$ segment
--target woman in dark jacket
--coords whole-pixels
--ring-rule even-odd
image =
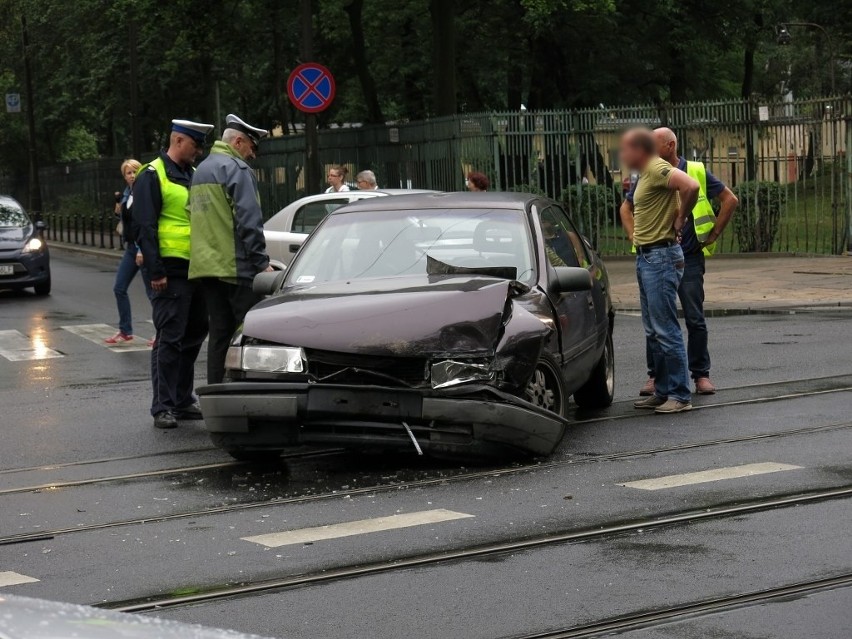
[[[132,315],[128,289],[140,268],[142,272],[142,277],[149,300],[153,294],[148,276],[142,265],[142,255],[135,242],[131,213],[133,201],[132,186],[141,163],[133,159],[128,159],[121,164],[121,172],[127,184],[123,193],[116,193],[116,205],[115,212],[119,219],[118,232],[125,249],[117,271],[113,290],[115,295],[119,314],[119,332],[104,341],[109,344],[122,344],[133,340]]]

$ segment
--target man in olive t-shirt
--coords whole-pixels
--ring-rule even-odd
[[[622,164],[631,170],[641,172],[634,196],[634,214],[632,220],[624,220],[626,230],[637,251],[637,277],[639,285],[642,316],[646,337],[652,345],[656,375],[654,395],[636,402],[634,406],[639,409],[651,409],[658,413],[676,413],[692,409],[686,351],[677,313],[677,293],[684,267],[684,258],[678,239],[687,215],[695,207],[700,188],[698,182],[657,156],[653,134],[648,128],[630,129],[622,138],[620,148]]]

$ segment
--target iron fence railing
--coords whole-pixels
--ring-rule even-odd
[[[704,162],[709,170],[740,194],[742,203],[732,229],[723,236],[722,252],[765,251],[816,253],[836,253],[846,249],[852,215],[852,99],[846,97],[763,103],[741,100],[662,106],[647,105],[564,111],[467,114],[418,122],[330,129],[319,133],[319,155],[322,165],[344,164],[353,176],[359,170],[372,169],[383,186],[462,190],[466,173],[474,169],[486,173],[494,190],[531,190],[563,201],[586,234],[604,254],[625,254],[630,250],[617,218],[625,175],[618,158],[618,138],[625,128],[638,125],[671,127],[678,136],[683,156]],[[68,228],[88,228],[87,242],[114,246],[111,212],[114,191],[120,188],[119,159],[105,159],[42,169],[41,180],[46,211],[59,215],[65,239],[69,237]],[[307,192],[316,192],[324,186],[304,184],[304,136],[291,135],[264,141],[255,164],[264,211],[269,216]],[[754,181],[774,183],[775,187],[754,187]],[[92,225],[104,231],[92,241]]]

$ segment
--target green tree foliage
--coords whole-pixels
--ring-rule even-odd
[[[825,93],[828,88],[828,52],[821,32],[792,26],[793,43],[783,49],[776,44],[776,25],[785,22],[817,22],[827,27],[839,53],[847,53],[852,36],[852,5],[824,0],[721,0],[711,3],[695,0],[516,0],[314,0],[315,58],[333,70],[339,87],[335,104],[319,117],[320,126],[418,119],[458,111],[538,109],[727,98],[756,93],[771,99],[791,90],[799,97]],[[210,121],[231,111],[266,126],[281,125],[286,134],[302,119],[284,95],[287,75],[299,62],[299,2],[295,0],[174,0],[165,3],[152,0],[0,0],[0,90],[23,92],[20,16],[28,18],[35,94],[23,97],[35,106],[38,156],[42,164],[91,155],[127,156],[132,150],[134,116],[142,152],[152,152],[163,143],[169,120],[176,116]],[[0,173],[20,175],[27,141],[23,115],[0,113]],[[840,92],[852,90],[849,66],[836,65]],[[131,69],[131,49],[136,51],[137,69]]]

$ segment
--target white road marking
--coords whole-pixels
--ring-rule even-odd
[[[787,464],[770,462],[749,464],[738,466],[721,468],[697,472],[666,476],[657,478],[629,482],[618,484],[622,486],[644,490],[656,490],[717,481],[799,469],[803,467]]]
[[[17,361],[38,360],[64,357],[63,354],[47,347],[43,338],[39,335],[28,337],[16,330],[0,330],[0,355],[10,361]]]
[[[78,336],[104,347],[113,352],[127,352],[151,350],[147,345],[148,339],[140,336],[136,335],[132,341],[113,345],[105,343],[105,339],[111,337],[117,333],[117,329],[106,324],[88,324],[86,325],[78,325],[62,326],[61,328]]]
[[[409,527],[445,522],[459,519],[475,517],[473,515],[441,509],[431,510],[342,523],[324,526],[272,533],[243,538],[243,540],[273,548],[287,545],[309,543],[319,541]]]
[[[0,587],[10,586],[22,584],[39,582],[39,579],[34,578],[11,571],[0,571]]]

